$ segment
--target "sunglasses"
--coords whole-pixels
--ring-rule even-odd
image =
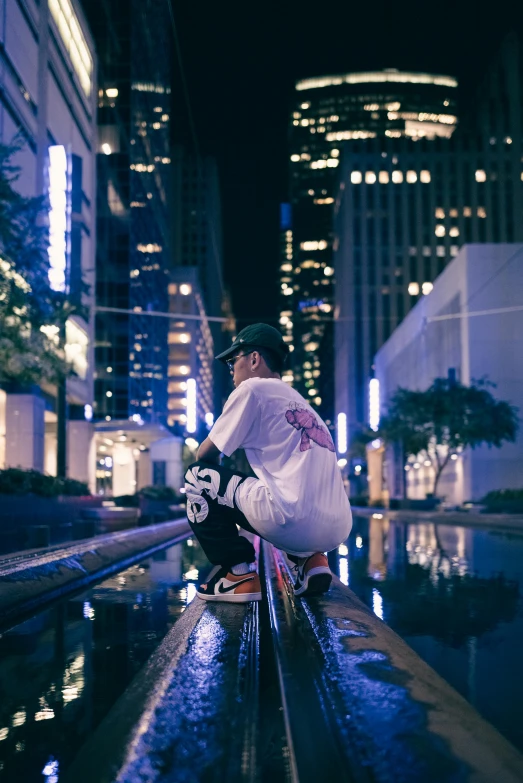
[[[234,366],[238,359],[251,354],[254,351],[251,351],[247,353],[239,354],[229,360],[225,361],[232,375],[234,372]]]

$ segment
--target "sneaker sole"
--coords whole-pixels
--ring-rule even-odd
[[[259,601],[263,598],[261,592],[254,593],[232,594],[204,595],[206,594],[195,593],[199,599],[206,601],[211,601],[235,603],[245,603],[253,601]]]
[[[323,567],[318,567],[310,570],[305,581],[301,587],[295,591],[295,596],[307,596],[323,594],[329,590],[332,580],[332,573]]]

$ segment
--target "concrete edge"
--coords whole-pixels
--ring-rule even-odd
[[[367,713],[364,701],[369,698],[369,684],[381,677],[372,673],[365,660],[365,653],[383,655],[382,672],[387,671],[387,676],[401,690],[405,691],[405,706],[390,719],[396,721],[393,729],[395,736],[412,740],[415,750],[421,740],[426,753],[431,746],[438,749],[438,754],[446,745],[449,758],[457,761],[463,779],[475,783],[520,783],[523,779],[523,755],[489,723],[450,685],[427,664],[391,629],[382,621],[346,586],[336,576],[329,594],[320,600],[303,602],[315,636],[331,668],[331,687],[343,689],[349,656],[355,656],[355,665],[351,670],[360,681],[357,695],[352,691],[349,700],[363,722]],[[426,716],[426,727],[415,734],[409,726],[406,713],[409,704],[421,709],[421,714]],[[385,736],[371,738],[381,753],[387,753]],[[375,730],[375,725],[370,724],[357,727],[370,734]]]
[[[205,602],[194,599],[187,607],[165,638],[80,750],[65,775],[62,783],[114,783],[120,772],[134,761],[141,738],[147,731],[152,718],[168,688],[178,661],[187,650],[190,636],[206,608]]]
[[[0,628],[10,627],[31,612],[71,591],[85,587],[93,582],[130,565],[138,558],[149,556],[170,543],[181,541],[190,534],[188,520],[184,517],[143,528],[135,528],[81,541],[69,546],[60,548],[52,547],[47,550],[37,550],[26,554],[22,553],[4,558],[3,567],[0,562]]]
[[[430,522],[435,524],[471,527],[487,527],[510,530],[518,530],[523,531],[523,516],[519,515],[499,514],[482,514],[467,512],[448,512],[401,510],[392,510],[376,507],[364,507],[350,506],[354,516],[372,516],[379,513],[384,517],[400,522],[408,523],[417,521]]]

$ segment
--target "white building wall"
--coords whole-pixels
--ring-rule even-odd
[[[86,197],[82,209],[82,221],[86,227],[82,240],[82,269],[84,280],[91,289],[91,295],[84,297],[84,304],[93,312],[89,322],[82,324],[89,337],[89,369],[85,380],[77,379],[68,382],[68,398],[70,403],[80,405],[93,404],[94,316],[96,217],[96,178],[95,174],[97,143],[96,118],[97,97],[96,78],[96,60],[94,46],[79,3],[75,0],[69,0],[92,60],[92,75],[89,95],[83,88],[68,52],[68,45],[54,21],[47,0],[38,4],[33,0],[4,0],[0,17],[0,40],[4,47],[0,57],[0,142],[9,145],[17,135],[25,145],[12,161],[21,168],[16,187],[21,194],[28,197],[44,195],[47,189],[47,147],[52,143],[64,146],[68,154],[82,158],[82,190]],[[15,429],[11,428],[11,437],[6,438],[6,464],[20,464],[42,470],[56,460],[51,429],[45,441],[42,433],[42,450],[48,452],[45,458],[30,445],[15,444]],[[79,450],[72,441],[69,465],[74,477],[88,476],[89,443]],[[31,439],[40,442],[39,428]],[[85,426],[85,432],[90,432],[90,426]],[[45,390],[52,393],[51,386]]]
[[[496,398],[508,401],[523,411],[523,362],[517,358],[523,356],[523,309],[466,318],[431,321],[431,317],[454,314],[517,307],[523,303],[523,245],[465,245],[459,254],[436,280],[433,291],[419,302],[376,355],[376,374],[379,380],[382,414],[386,414],[388,401],[398,387],[421,390],[428,388],[436,377],[447,377],[449,369],[454,368],[458,380],[465,384],[486,377],[497,386],[491,390]],[[515,444],[506,444],[500,449],[483,447],[465,452],[463,456],[451,463],[441,478],[439,493],[446,496],[449,501],[458,503],[470,499],[478,500],[492,489],[523,487],[523,434],[521,430]],[[420,467],[419,472],[409,471],[410,497],[422,497],[427,489]]]

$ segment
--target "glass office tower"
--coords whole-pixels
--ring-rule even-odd
[[[297,389],[315,405],[326,420],[332,423],[334,400],[334,364],[332,319],[334,310],[333,213],[343,145],[358,140],[381,138],[437,139],[451,137],[457,125],[456,102],[457,81],[453,77],[386,70],[377,72],[355,73],[306,79],[298,82],[290,122],[290,197],[292,218],[288,219],[280,269],[281,303],[280,323],[292,337],[291,371],[288,375]]]
[[[93,32],[99,57],[98,121],[99,125],[97,255],[97,307],[133,310],[132,314],[98,310],[96,322],[96,353],[95,418],[109,421],[140,417],[147,423],[167,423],[167,319],[145,316],[146,311],[166,311],[168,307],[168,274],[171,263],[169,223],[167,213],[170,182],[170,148],[171,76],[168,7],[162,0],[133,0],[125,4],[111,0],[84,0],[84,7]]]

